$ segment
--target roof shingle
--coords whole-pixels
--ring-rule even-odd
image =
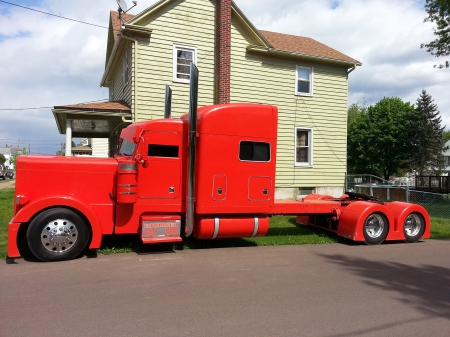
[[[274,48],[278,50],[321,57],[351,62],[356,63],[360,62],[346,55],[311,38],[298,36],[259,30],[259,31]]]
[[[94,110],[103,111],[118,111],[118,110],[126,112],[131,112],[131,109],[127,103],[123,101],[110,101],[108,102],[104,102],[84,103],[69,105],[59,106],[55,106],[54,109],[69,110],[83,110],[90,111]]]
[[[120,31],[121,25],[121,23],[118,17],[119,13],[116,11],[111,10],[110,13],[111,20],[112,24],[113,32],[114,30],[113,36],[114,34],[114,39],[115,41],[117,37],[117,33]],[[132,18],[136,15],[124,13],[126,14],[122,14],[122,19],[126,22],[132,19]]]
[[[300,54],[326,58],[358,64],[360,64],[360,62],[334,49],[311,38],[285,34],[261,30],[259,31],[264,37],[276,50],[290,52]],[[113,29],[116,31],[120,30],[121,26],[117,11],[110,11],[111,18]],[[130,20],[135,16],[131,14],[122,14],[123,20],[128,21]],[[115,39],[117,34],[114,34]]]

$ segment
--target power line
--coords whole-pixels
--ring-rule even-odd
[[[0,111],[15,111],[32,110],[45,109],[49,108],[51,109],[55,107],[53,106],[48,106],[44,107],[40,107],[24,108],[0,108]],[[91,103],[106,101],[108,101],[108,99],[102,99],[100,100],[91,101],[72,104],[65,104],[68,105],[75,105]],[[3,1],[1,0],[0,0],[1,3]],[[54,105],[57,106],[59,105]]]
[[[95,24],[89,23],[82,21],[65,17],[53,14],[35,9],[20,5],[12,3],[2,0],[0,0],[0,2],[26,9],[44,14],[60,18],[76,22],[101,28],[108,29],[110,28],[103,26]]]

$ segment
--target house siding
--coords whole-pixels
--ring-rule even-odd
[[[139,25],[152,29],[150,41],[140,40],[138,46],[138,73],[136,85],[137,98],[135,109],[137,116],[137,120],[145,120],[162,117],[164,113],[164,104],[165,84],[170,85],[173,91],[172,98],[172,116],[177,117],[188,111],[189,91],[189,84],[173,82],[173,45],[195,47],[197,51],[197,65],[200,73],[198,102],[199,106],[214,104],[214,47],[215,43],[214,28],[215,6],[209,1],[199,0],[180,1],[159,16],[147,18],[148,22],[139,22]]]
[[[109,87],[109,101],[117,101],[122,100],[126,102],[131,108],[134,97],[133,82],[133,77],[135,73],[134,68],[133,56],[134,54],[134,47],[133,43],[127,43],[119,58],[119,61],[114,69],[114,73]],[[123,60],[126,56],[126,53],[128,53],[129,78],[128,82],[124,87],[122,77],[122,65]]]
[[[246,47],[253,43],[242,32],[233,20],[231,46],[231,102],[256,102],[278,106],[279,114],[277,162],[276,187],[304,187],[343,188],[346,169],[347,98],[347,69],[328,65],[324,63],[301,62],[297,59],[281,58],[276,58],[246,51]],[[313,167],[295,167],[294,145],[295,127],[309,127],[313,129]],[[309,67],[313,67],[313,97],[295,96],[295,77],[296,65]]]
[[[92,152],[92,156],[95,157],[108,157],[108,152],[109,148],[108,139],[106,138],[92,138],[91,140]]]

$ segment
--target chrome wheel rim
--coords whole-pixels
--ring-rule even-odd
[[[72,248],[76,241],[77,241],[78,233],[76,226],[70,221],[65,219],[59,219],[49,222],[43,229],[41,235],[41,241],[44,247],[49,251],[56,253],[61,253],[67,251]]]
[[[404,227],[405,235],[412,237],[416,236],[420,231],[422,227],[422,221],[421,217],[417,214],[413,213],[408,216],[405,220]]]
[[[384,230],[385,226],[385,222],[384,217],[378,214],[371,214],[367,219],[365,223],[365,231],[367,235],[371,238],[379,238],[382,234]]]

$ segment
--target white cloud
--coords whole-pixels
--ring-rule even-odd
[[[445,124],[450,127],[449,69],[437,70],[432,66],[440,61],[419,48],[420,44],[433,40],[432,24],[422,22],[425,16],[423,0],[315,0],[235,0],[236,3],[257,28],[289,34],[311,37],[336,49],[362,62],[363,66],[352,72],[349,78],[349,104],[364,100],[373,104],[385,96],[395,96],[414,103],[423,88],[432,95],[441,112]],[[2,74],[0,84],[0,109],[50,106],[96,100],[108,97],[107,90],[98,86],[103,72],[106,47],[107,30],[58,18],[0,3],[0,59],[2,66]],[[19,138],[34,140],[54,140],[56,145],[48,151],[54,153],[64,139],[64,135],[59,135],[50,109],[20,111],[0,111],[0,145],[6,143],[1,138],[10,140]],[[84,0],[70,1],[48,0],[15,0],[20,4],[58,15],[103,26],[108,26],[109,10],[116,10],[117,6],[114,0]],[[139,13],[157,0],[139,0],[138,5],[131,13]]]

